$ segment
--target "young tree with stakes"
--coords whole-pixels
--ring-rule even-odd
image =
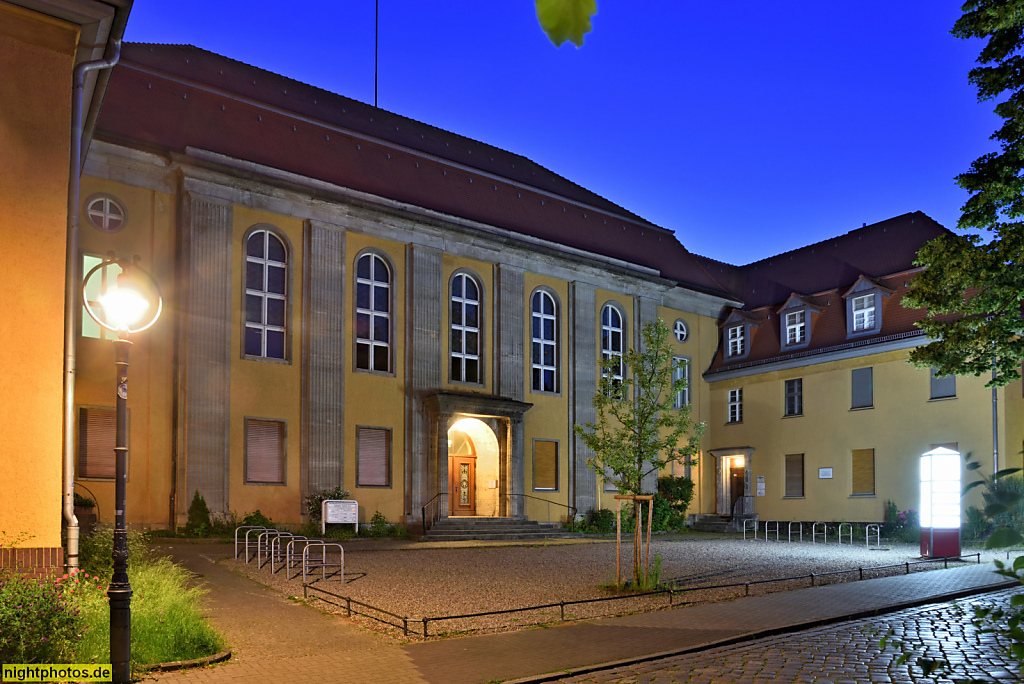
[[[601,379],[593,400],[597,415],[596,421],[574,426],[574,430],[594,455],[588,458],[588,466],[611,477],[621,494],[634,496],[643,495],[644,476],[658,472],[671,462],[695,465],[705,424],[692,421],[689,403],[676,408],[676,396],[687,387],[684,373],[674,380],[675,360],[669,340],[670,330],[663,320],[659,319],[642,327],[640,347],[626,350],[620,359],[616,355],[603,361]],[[637,514],[633,562],[635,583],[642,583],[647,573],[641,574],[640,532],[641,522]]]

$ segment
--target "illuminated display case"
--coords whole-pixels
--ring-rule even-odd
[[[921,555],[925,557],[951,557],[960,555],[961,499],[961,456],[959,452],[940,447],[921,455],[920,468],[920,499]]]

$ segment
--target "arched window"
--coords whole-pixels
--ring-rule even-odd
[[[392,330],[391,319],[391,270],[386,260],[378,254],[366,253],[358,258],[356,272],[356,334],[355,365],[357,369],[384,372],[390,372]]]
[[[620,311],[614,306],[606,303],[602,310],[601,320],[602,324],[601,331],[601,337],[602,371],[605,376],[610,377],[613,384],[617,386],[621,383],[624,377],[624,366],[622,357],[624,349],[623,338],[623,317]]]
[[[287,250],[282,239],[269,230],[254,230],[246,240],[246,264],[245,287],[246,310],[244,347],[246,356],[282,360],[286,358],[287,285]]]
[[[482,376],[480,362],[480,330],[481,326],[480,287],[473,277],[464,273],[458,273],[451,280],[450,349],[450,376],[452,381],[472,383],[482,383]]]
[[[536,290],[531,298],[532,324],[532,390],[540,392],[558,392],[558,357],[557,340],[558,318],[557,307],[554,297],[544,290]]]

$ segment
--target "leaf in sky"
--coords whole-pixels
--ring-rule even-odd
[[[590,17],[596,14],[596,0],[535,0],[537,16],[543,30],[555,46],[559,46],[567,40],[579,47],[583,44],[584,34],[591,30]]]

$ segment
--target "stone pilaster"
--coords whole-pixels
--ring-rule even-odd
[[[569,333],[570,371],[569,394],[570,418],[572,425],[592,422],[597,418],[592,398],[597,390],[598,373],[596,302],[595,286],[577,281],[570,284],[568,313],[570,317]],[[583,514],[597,507],[597,474],[587,464],[587,459],[593,456],[592,450],[587,447],[579,436],[573,432],[569,438],[568,470],[570,477],[570,501],[576,506],[578,513]]]

